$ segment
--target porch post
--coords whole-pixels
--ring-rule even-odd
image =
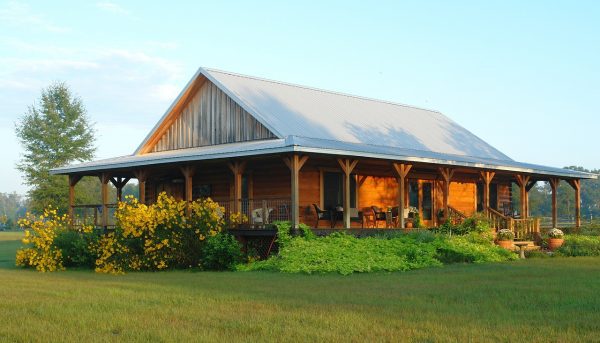
[[[191,215],[191,209],[190,204],[193,200],[193,196],[192,192],[193,186],[193,176],[195,172],[195,167],[191,166],[185,166],[180,168],[181,171],[185,179],[185,199],[187,203],[187,209],[188,215]]]
[[[575,226],[578,230],[580,228],[581,224],[580,211],[581,213],[581,205],[580,184],[580,180],[578,179],[573,179],[568,181],[568,182],[575,191]]]
[[[560,179],[556,178],[550,178],[549,181],[550,186],[552,190],[552,222],[553,228],[557,226],[557,189]]]
[[[116,197],[117,202],[123,201],[122,200],[122,190],[123,188],[127,183],[130,179],[131,178],[117,177],[112,177],[111,176],[110,181],[114,186],[115,187],[117,192]]]
[[[530,181],[529,181],[525,189],[526,189],[526,209],[527,217],[531,216],[530,215],[529,200],[529,191],[536,185],[537,181],[536,180],[532,180]]]
[[[490,192],[489,190],[490,184],[495,175],[495,172],[489,171],[480,171],[480,174],[482,179],[484,183],[483,195],[484,199],[484,209],[486,212],[489,208],[490,200],[489,194]]]
[[[300,208],[299,201],[299,173],[301,169],[308,159],[306,155],[301,157],[294,153],[291,157],[284,157],[283,160],[290,170],[291,174],[291,219],[292,229],[298,229],[300,220],[299,219],[299,212]]]
[[[398,197],[399,209],[398,213],[399,219],[399,224],[400,228],[405,228],[404,211],[406,206],[405,201],[405,195],[406,191],[405,188],[406,182],[406,178],[409,172],[413,165],[401,163],[393,163],[394,170],[396,171],[398,177],[397,178],[399,187],[398,192]]]
[[[101,187],[102,209],[102,226],[106,228],[108,225],[108,183],[110,179],[110,177],[108,173],[103,173],[99,176],[101,183]]]
[[[518,184],[520,188],[521,210],[521,218],[523,219],[528,217],[528,212],[527,214],[528,208],[528,195],[527,190],[526,188],[530,179],[530,176],[522,174],[516,174],[515,177]]]
[[[344,218],[344,228],[350,228],[350,182],[350,177],[353,170],[356,166],[359,160],[341,159],[337,159],[338,163],[344,173],[344,190],[343,194],[344,202],[343,210]]]
[[[246,165],[246,161],[236,161],[228,163],[228,166],[232,172],[234,176],[234,212],[242,212],[241,197],[242,199],[242,177]]]
[[[439,171],[444,181],[443,198],[444,214],[446,219],[449,219],[449,195],[450,183],[455,170],[452,168],[447,167],[445,168],[439,168]]]
[[[135,170],[134,174],[138,181],[139,193],[139,202],[143,204],[145,204],[145,189],[147,178],[147,172],[144,170]]]
[[[68,212],[71,224],[75,223],[74,222],[74,216],[75,194],[75,186],[81,178],[81,176],[77,175],[69,175],[68,177],[69,189],[69,207]]]

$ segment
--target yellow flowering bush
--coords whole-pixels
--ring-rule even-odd
[[[26,247],[18,250],[16,256],[16,266],[33,267],[42,272],[64,270],[66,266],[74,266],[89,265],[94,258],[89,249],[89,243],[94,240],[93,225],[82,225],[75,228],[71,226],[67,214],[59,214],[56,209],[49,207],[39,216],[35,216],[29,213],[18,221],[19,226],[26,231],[22,242]]]
[[[59,231],[68,228],[68,223],[67,216],[58,214],[56,209],[48,208],[38,217],[32,215],[28,213],[24,218],[19,219],[18,223],[21,228],[25,230],[25,236],[21,242],[29,247],[20,249],[16,253],[16,266],[33,267],[42,272],[50,272],[64,269],[62,252],[53,243]]]
[[[98,257],[96,261],[96,272],[121,273],[127,270],[159,270],[176,267],[195,267],[201,265],[201,256],[202,246],[207,237],[215,236],[222,230],[224,209],[211,199],[200,199],[190,203],[177,200],[163,192],[159,194],[156,203],[149,205],[141,204],[133,197],[127,197],[124,202],[119,203],[115,215],[117,226],[115,230],[98,241],[96,248]]]

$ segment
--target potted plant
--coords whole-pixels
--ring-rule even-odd
[[[511,230],[507,229],[502,229],[497,232],[497,244],[501,247],[507,249],[512,249],[513,247],[514,234]]]
[[[416,207],[412,207],[412,206],[408,208],[408,219],[405,224],[406,228],[408,228],[419,227],[416,225],[418,218],[418,210]]]
[[[553,251],[561,247],[564,242],[564,233],[560,229],[554,228],[548,232],[548,249],[552,251]]]

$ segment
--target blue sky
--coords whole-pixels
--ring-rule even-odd
[[[199,66],[209,67],[397,102],[439,110],[516,160],[553,166],[580,165],[589,168],[600,168],[600,104],[600,1],[403,1],[380,2],[350,1],[304,2],[231,1],[191,2],[184,4],[137,1],[120,2],[52,1],[26,2],[0,1],[0,137],[3,148],[0,152],[0,192],[27,192],[14,166],[22,152],[14,133],[14,123],[39,96],[40,90],[54,80],[66,81],[83,100],[98,132],[98,158],[131,154]]]

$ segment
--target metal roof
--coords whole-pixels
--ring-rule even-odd
[[[99,172],[104,170],[162,164],[291,152],[317,153],[334,155],[397,160],[481,168],[574,178],[596,178],[596,175],[563,169],[518,162],[514,161],[447,117],[438,112],[385,101],[377,100],[209,69],[200,68],[133,155],[89,162],[53,169],[50,173],[57,174]],[[137,153],[183,98],[194,82],[201,77],[206,77],[276,135],[278,139],[253,141],[143,154]]]
[[[507,160],[512,159],[439,112],[390,102],[334,92],[242,75],[211,69],[200,68],[163,117],[136,151],[137,154],[168,115],[197,78],[205,77],[216,85],[278,137],[298,136],[354,143],[374,144],[433,152]]]
[[[295,136],[290,136],[285,139],[262,140],[167,151],[140,155],[132,155],[89,162],[53,169],[51,174],[88,173],[99,172],[112,169],[129,168],[178,162],[186,162],[271,154],[290,152],[300,152],[357,157],[407,161],[434,164],[453,165],[459,167],[470,167],[491,169],[504,171],[529,173],[541,175],[558,176],[569,178],[596,178],[596,175],[571,170],[524,163],[508,160],[489,159],[467,156],[446,154],[409,149],[402,149],[386,146],[344,142]]]

